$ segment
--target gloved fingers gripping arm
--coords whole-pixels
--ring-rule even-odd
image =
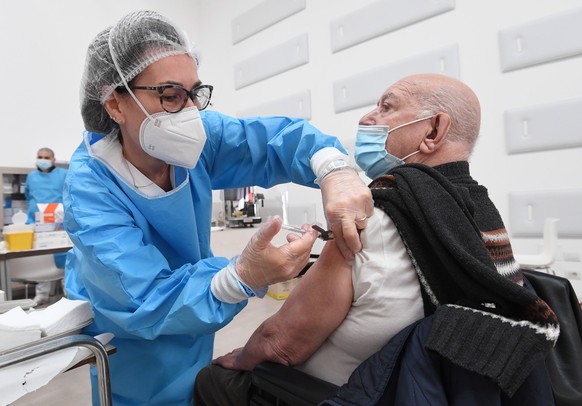
[[[358,231],[365,228],[367,224],[367,218],[373,216],[373,201],[370,190],[357,174],[356,170],[350,167],[343,167],[340,169],[334,170],[325,175],[320,181],[320,185],[325,213],[329,226],[333,232],[334,239],[343,256],[348,260],[352,260],[355,253],[359,252],[362,248]]]
[[[274,236],[280,231],[282,222],[280,217],[275,217],[270,221],[265,223],[251,239],[236,262],[236,272],[241,281],[254,291],[266,286],[293,278],[302,270],[309,260],[311,251],[318,234],[315,230],[304,226],[306,232],[299,238],[288,239],[288,243],[279,247],[275,247],[271,243]]]

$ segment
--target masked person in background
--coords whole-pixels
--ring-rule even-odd
[[[113,332],[117,353],[110,359],[113,402],[117,405],[187,405],[191,403],[194,379],[198,371],[212,360],[214,333],[230,321],[246,305],[248,297],[264,295],[269,284],[295,277],[306,264],[317,233],[310,229],[300,238],[289,237],[289,243],[277,248],[269,242],[282,226],[279,217],[265,224],[253,237],[240,256],[230,259],[213,257],[210,247],[211,190],[258,185],[266,188],[285,181],[313,187],[320,184],[327,218],[348,259],[361,248],[358,233],[373,210],[370,192],[349,165],[343,148],[335,137],[324,135],[304,120],[281,117],[237,119],[212,111],[202,111],[209,105],[213,87],[202,82],[198,72],[198,59],[183,31],[155,12],[139,11],[124,16],[117,24],[100,32],[89,45],[81,91],[81,109],[86,129],[84,140],[73,154],[65,187],[65,226],[74,244],[67,260],[65,287],[70,299],[90,300],[95,315],[93,323],[84,330],[90,334]],[[93,370],[93,397],[97,401],[97,383]]]
[[[65,178],[67,170],[63,168],[59,168],[55,166],[55,155],[53,150],[49,148],[40,148],[37,153],[36,165],[37,169],[27,175],[25,190],[25,195],[27,203],[28,224],[35,224],[35,213],[39,212],[38,203],[62,203],[63,199],[63,190]],[[36,293],[33,300],[39,305],[45,304],[49,302],[50,291],[52,286],[52,282],[40,282],[36,284]],[[59,268],[64,268],[65,264],[65,254],[54,254],[55,265]]]

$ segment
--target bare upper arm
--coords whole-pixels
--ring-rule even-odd
[[[352,267],[347,263],[334,242],[330,241],[326,245],[319,258],[311,267],[291,293],[282,307],[277,313],[265,322],[263,326],[269,335],[269,342],[276,353],[291,364],[297,364],[307,359],[342,322],[346,316],[351,306],[353,298],[352,275]]]

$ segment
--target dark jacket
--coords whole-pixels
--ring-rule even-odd
[[[555,346],[546,359],[546,364],[551,378],[555,401],[557,406],[582,406],[582,315],[576,294],[568,279],[546,273],[529,270],[523,270],[527,283],[532,285],[538,296],[544,300],[555,311],[560,323],[560,336]]]
[[[425,350],[424,346],[432,326],[433,316],[429,316],[409,326],[392,339],[384,348],[362,363],[354,372],[347,383],[341,387],[335,396],[320,404],[329,406],[400,405],[427,405],[436,406],[440,405],[477,406],[511,405],[546,406],[554,404],[550,380],[544,362],[538,364],[512,398],[508,398],[490,379],[459,367]]]

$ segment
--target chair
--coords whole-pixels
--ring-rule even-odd
[[[283,365],[270,362],[266,362],[256,366],[252,372],[252,388],[249,401],[249,406],[267,406],[271,405],[282,406],[314,406],[333,395],[340,388],[331,383],[312,376],[297,369],[291,368]]]
[[[557,247],[558,235],[557,224],[560,219],[554,218],[546,218],[544,225],[543,236],[543,248],[541,253],[530,255],[521,255],[515,254],[514,256],[517,262],[522,268],[535,269],[545,269],[547,272],[555,260],[557,255]]]
[[[28,286],[42,282],[61,281],[64,277],[64,269],[56,267],[54,260],[53,255],[49,254],[47,255],[34,256],[18,258],[14,258],[7,260],[7,265],[12,282],[22,283],[25,287],[25,298],[28,298]]]
[[[555,312],[560,322],[560,336],[556,345],[551,351],[545,362],[551,383],[554,401],[557,406],[577,406],[582,405],[582,329],[582,311],[579,307],[576,295],[568,279],[542,272],[524,269],[527,289],[535,291],[539,297],[546,301]],[[258,365],[253,371],[250,405],[266,406],[309,405],[315,406],[327,399],[338,390],[336,386],[292,368],[277,364],[265,363]],[[528,396],[528,390],[520,390],[521,395]],[[462,370],[458,376],[463,376]]]

